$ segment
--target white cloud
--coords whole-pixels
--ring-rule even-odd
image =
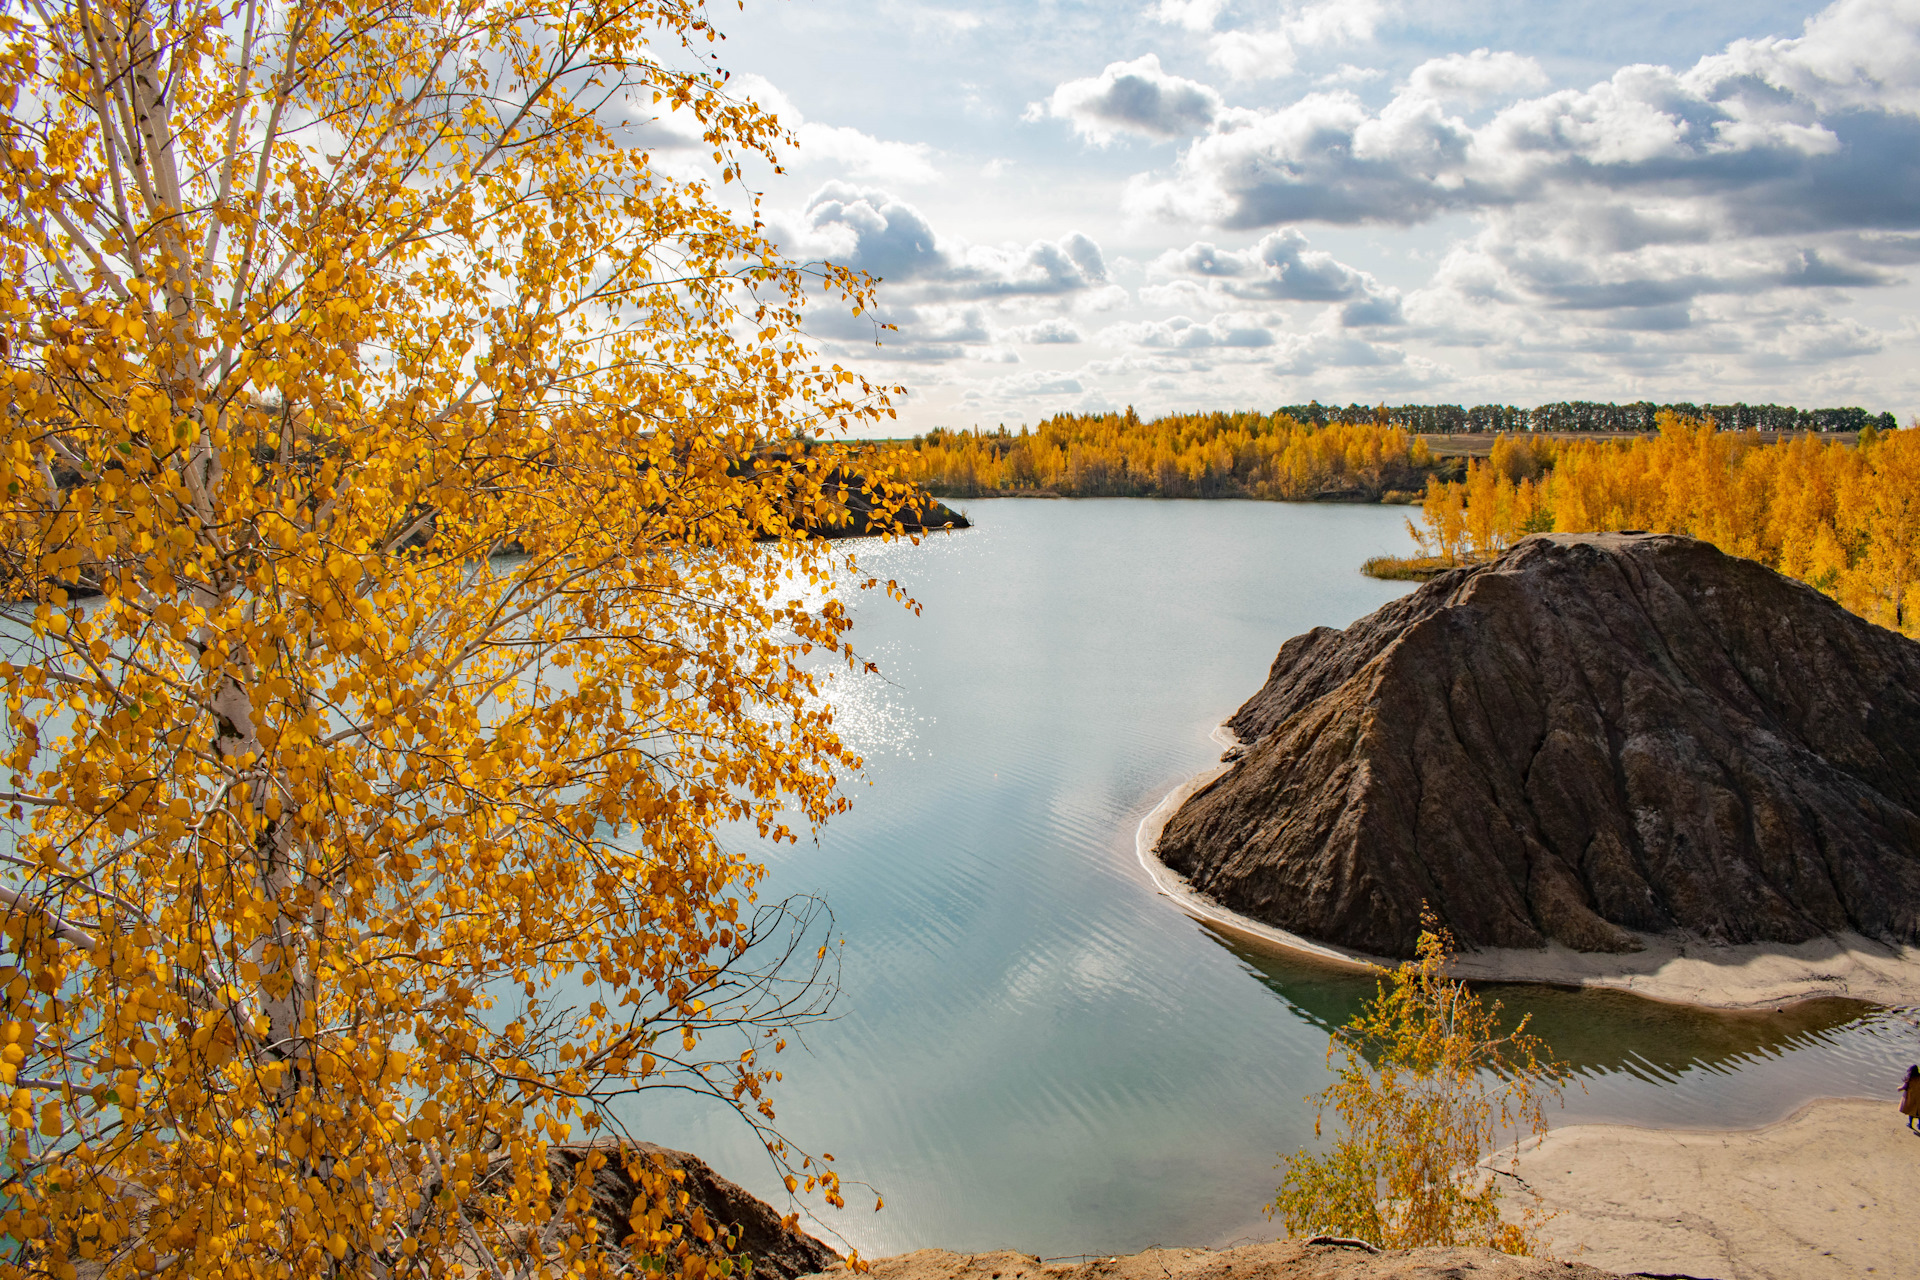
[[[783,127],[793,133],[797,145],[784,156],[790,167],[834,166],[856,178],[908,184],[930,184],[941,176],[933,161],[933,149],[926,143],[883,140],[853,128],[809,121],[778,87],[761,75],[743,72],[732,79],[729,88],[775,114]]]
[[[1211,30],[1216,19],[1225,6],[1225,0],[1159,0],[1150,12],[1150,16],[1163,23],[1179,26],[1191,31],[1202,32]]]
[[[1513,97],[1544,87],[1548,83],[1546,75],[1535,59],[1510,52],[1494,52],[1481,47],[1468,54],[1452,54],[1422,62],[1409,76],[1409,87],[1414,93],[1440,100],[1462,100],[1475,104],[1494,99]]]
[[[1187,138],[1204,131],[1218,116],[1222,105],[1219,93],[1207,86],[1163,71],[1156,54],[1150,53],[1132,61],[1110,63],[1100,75],[1061,83],[1047,100],[1031,104],[1025,118],[1031,121],[1049,117],[1070,121],[1077,133],[1096,145],[1109,145],[1125,132],[1156,139]]]
[[[1059,317],[1055,317],[1009,330],[1007,336],[1024,343],[1038,345],[1076,344],[1083,341],[1083,335],[1071,322]]]
[[[1364,84],[1385,78],[1387,73],[1382,69],[1361,67],[1350,63],[1343,63],[1333,71],[1317,78],[1314,83],[1320,87],[1331,87],[1346,84]]]
[[[1299,334],[1282,335],[1272,370],[1281,375],[1302,375],[1328,368],[1360,368],[1403,364],[1407,358],[1404,351],[1394,346],[1374,343],[1344,331],[1321,330]]]
[[[1276,78],[1290,74],[1296,65],[1295,39],[1284,29],[1261,31],[1230,31],[1215,36],[1211,44],[1209,59],[1237,80]]]
[[[1405,5],[1143,0],[1111,20],[1083,77],[1012,95],[1034,64],[957,66],[1043,31],[1043,15],[1005,11],[954,41],[948,131],[907,133],[909,114],[847,117],[845,133],[774,107],[804,134],[796,187],[773,193],[772,234],[793,253],[864,267],[885,278],[869,317],[808,313],[825,354],[914,386],[910,414],[926,423],[1031,418],[1108,399],[1152,410],[1307,400],[1745,399],[1863,404],[1907,414],[1920,397],[1920,320],[1920,218],[1920,0],[1839,0],[1791,37],[1729,42],[1707,56],[1565,79],[1565,44],[1521,37],[1561,19],[1545,12],[1522,27],[1462,19],[1462,40],[1437,44],[1429,25],[1393,31],[1392,54],[1369,47]],[[640,127],[663,165],[700,163],[706,149],[672,121]],[[1093,147],[1167,141],[1134,165]],[[1125,186],[1126,228],[1111,216],[1114,176],[1148,168]],[[1016,130],[1011,119],[1032,96],[1045,129]],[[1283,84],[1234,84],[1282,72],[1307,73]],[[1082,37],[1062,30],[1049,58]],[[1313,222],[1370,229],[1324,234]],[[946,186],[908,185],[938,170]]]
[[[1089,237],[1072,231],[1056,240],[994,246],[939,235],[918,208],[884,190],[831,181],[816,191],[799,211],[770,219],[770,232],[786,252],[867,272],[880,280],[878,309],[858,318],[828,306],[809,317],[809,334],[820,342],[849,344],[846,353],[886,360],[942,362],[964,359],[1006,363],[1020,360],[1008,341],[1042,344],[1080,342],[1079,330],[1058,314],[1006,329],[989,322],[988,309],[1030,313],[1037,308],[1099,311],[1127,298],[1126,291],[1111,284],[1101,247]],[[880,323],[896,327],[890,332],[875,329]]]
[[[1276,337],[1270,319],[1243,315],[1218,315],[1203,323],[1182,315],[1163,320],[1111,326],[1099,335],[1100,341],[1112,345],[1130,345],[1186,351],[1214,348],[1259,348],[1273,346]]]
[[[1413,85],[1376,111],[1347,91],[1311,93],[1274,111],[1222,110],[1211,130],[1184,150],[1171,175],[1136,178],[1127,198],[1134,212],[1231,228],[1256,228],[1302,221],[1417,223],[1443,213],[1582,199],[1610,191],[1641,198],[1692,198],[1711,206],[1721,225],[1747,233],[1771,234],[1795,230],[1887,230],[1920,227],[1920,35],[1920,0],[1843,0],[1811,20],[1797,40],[1742,41],[1682,72],[1650,65],[1631,65],[1585,90],[1567,90],[1514,102],[1477,127],[1447,112],[1440,96],[1467,97],[1518,67],[1493,54],[1434,60],[1416,70]],[[1877,20],[1890,12],[1904,16],[1908,30]],[[1872,45],[1861,32],[1885,32],[1886,45]]]
[[[1467,201],[1459,177],[1474,136],[1463,122],[1445,115],[1432,99],[1398,97],[1376,114],[1350,91],[1313,92],[1277,111],[1233,113],[1223,127],[1189,145],[1170,178],[1136,178],[1125,196],[1129,209],[1177,222],[1201,222],[1235,229],[1312,220],[1341,223],[1372,221],[1412,223]]]
[[[909,184],[924,184],[936,181],[940,174],[931,161],[932,150],[927,144],[884,141],[849,127],[823,125],[807,122],[796,128],[800,164],[837,163],[854,177]]]
[[[1029,399],[1082,393],[1086,388],[1078,375],[1069,372],[1036,370],[995,379],[987,388],[987,393],[995,399]]]
[[[1340,263],[1329,254],[1309,248],[1306,238],[1294,228],[1269,234],[1246,251],[1223,251],[1210,242],[1196,242],[1181,250],[1171,250],[1156,259],[1151,268],[1154,274],[1200,281],[1233,299],[1248,300],[1341,303],[1341,323],[1351,326],[1391,324],[1401,321],[1400,291],[1381,285],[1371,274]]]
[[[1827,291],[1894,284],[1899,279],[1877,265],[1852,259],[1842,252],[1763,237],[1719,236],[1685,204],[1641,209],[1603,203],[1527,207],[1491,214],[1477,237],[1452,249],[1427,287],[1408,299],[1407,310],[1435,319],[1464,302],[1499,303],[1560,312],[1635,312],[1649,329],[1682,327],[1693,303],[1709,297],[1751,297],[1775,291]]]
[[[1025,245],[987,246],[938,235],[917,207],[882,190],[833,181],[817,190],[789,224],[776,219],[773,232],[788,250],[868,272],[888,283],[890,298],[913,301],[1066,296],[1106,286],[1109,278],[1099,244],[1079,232],[1070,232],[1056,241],[1037,240]]]
[[[1264,29],[1223,31],[1212,36],[1209,59],[1236,79],[1274,78],[1292,73],[1300,49],[1358,43],[1370,40],[1390,12],[1385,0],[1321,0],[1285,7],[1277,23]]]

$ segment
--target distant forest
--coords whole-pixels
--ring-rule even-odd
[[[1316,402],[1281,407],[1277,412],[1304,424],[1382,422],[1416,433],[1506,432],[1541,431],[1652,432],[1661,413],[1694,420],[1712,419],[1721,430],[1785,432],[1857,432],[1869,426],[1886,431],[1899,426],[1893,413],[1872,414],[1860,407],[1805,409],[1782,405],[1712,404],[1634,402],[1626,404],[1576,401],[1545,404],[1530,409],[1511,405],[1416,405],[1380,407],[1362,405],[1324,406]]]
[[[1714,421],[1722,430],[1815,431],[1828,435],[1897,428],[1892,414],[1871,415],[1858,408],[1807,410],[1771,405],[1706,406],[1564,402],[1528,410],[1509,406],[1323,406],[1315,402],[1272,412],[1183,413],[1143,421],[1135,412],[1054,415],[1030,429],[936,429],[906,441],[876,442],[877,461],[898,478],[920,484],[941,498],[1011,494],[1363,501],[1414,501],[1432,478],[1463,479],[1465,459],[1437,456],[1421,435],[1473,431],[1501,433],[1548,445],[1544,432],[1655,432],[1661,423]]]
[[[1371,416],[1360,422],[1305,423],[1287,414],[1233,413],[1177,414],[1143,422],[1130,408],[1125,414],[1055,415],[1033,428],[959,431],[936,429],[911,440],[877,443],[878,461],[896,477],[922,485],[941,498],[1024,493],[1073,497],[1163,497],[1378,500],[1395,491],[1411,502],[1424,487],[1433,462],[1427,447],[1405,428],[1382,423]]]

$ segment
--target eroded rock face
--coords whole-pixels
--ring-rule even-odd
[[[1630,931],[1687,933],[1709,942],[1798,941],[1846,929],[1892,942],[1920,942],[1920,645],[1850,614],[1809,587],[1690,539],[1650,534],[1531,536],[1490,564],[1449,572],[1340,632],[1321,627],[1285,643],[1263,688],[1227,722],[1247,747],[1235,765],[1176,812],[1157,844],[1162,860],[1227,907],[1305,936],[1388,957],[1412,954],[1423,900],[1431,903],[1465,947],[1538,947],[1553,939],[1586,952],[1635,948]]]

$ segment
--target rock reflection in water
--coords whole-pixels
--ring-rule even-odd
[[[1847,999],[1814,999],[1764,1011],[1724,1011],[1656,1001],[1620,991],[1517,984],[1475,984],[1485,998],[1500,1001],[1513,1020],[1531,1013],[1531,1027],[1573,1071],[1575,1080],[1554,1123],[1622,1119],[1641,1124],[1711,1128],[1742,1127],[1779,1119],[1813,1096],[1891,1097],[1906,1062],[1920,1056],[1920,1022],[1911,1010],[1888,1009]],[[1328,1032],[1350,1020],[1375,990],[1375,980],[1363,973],[1247,946],[1236,938],[1206,930],[1294,1013]]]

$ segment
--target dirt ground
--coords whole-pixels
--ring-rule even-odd
[[[1031,1255],[1006,1252],[963,1254],[929,1248],[872,1262],[874,1280],[1352,1280],[1580,1280],[1610,1280],[1611,1274],[1584,1264],[1513,1258],[1486,1249],[1432,1249],[1374,1252],[1362,1247],[1279,1242],[1214,1251],[1203,1249],[1155,1249],[1132,1255],[1048,1265]]]

